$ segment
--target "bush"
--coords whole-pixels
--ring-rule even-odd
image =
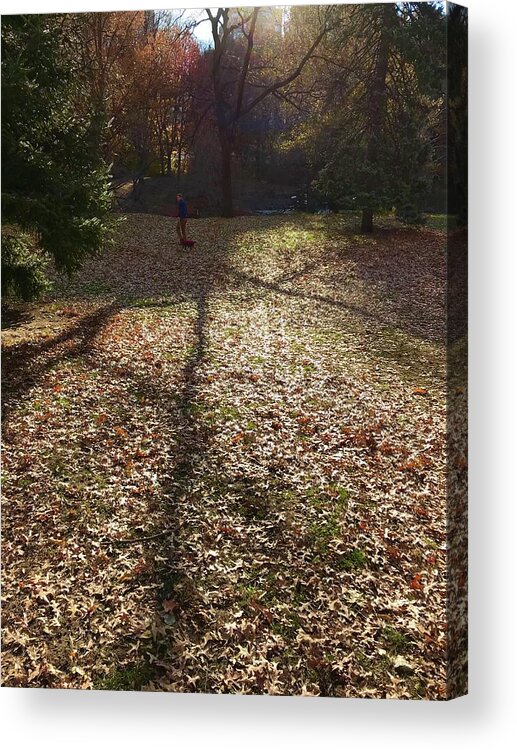
[[[78,268],[84,257],[97,252],[107,237],[111,204],[109,188],[109,170],[102,157],[102,143],[107,127],[102,112],[81,105],[88,87],[78,61],[74,59],[71,48],[74,30],[70,25],[64,26],[58,16],[33,15],[2,17],[2,227],[5,239],[2,243],[2,287],[26,299],[38,295],[46,286],[44,274],[45,259],[53,260],[57,268],[70,273]]]
[[[36,298],[49,288],[49,283],[45,274],[45,266],[48,261],[35,245],[34,240],[28,234],[21,232],[11,233],[5,228],[2,238],[2,277],[1,282],[2,296],[14,295],[26,301]]]

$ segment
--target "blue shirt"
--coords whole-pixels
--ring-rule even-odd
[[[187,205],[184,199],[182,197],[178,202],[178,214],[180,218],[187,218]]]

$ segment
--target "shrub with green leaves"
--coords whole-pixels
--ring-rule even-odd
[[[98,251],[106,238],[109,228],[108,216],[111,204],[109,189],[109,169],[102,157],[102,142],[106,126],[102,112],[88,110],[81,103],[81,94],[86,83],[78,61],[73,54],[74,28],[57,15],[20,16],[2,17],[2,293],[12,293],[25,299],[37,296],[45,287],[45,266],[52,259],[58,269],[70,273],[78,268],[84,257]]]

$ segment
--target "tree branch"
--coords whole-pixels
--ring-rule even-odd
[[[245,56],[243,62],[237,90],[237,99],[235,109],[234,118],[235,120],[239,119],[241,112],[245,86],[249,68],[254,41],[254,36],[257,19],[260,8],[256,7],[253,11],[251,17],[250,29],[247,35],[247,44]]]
[[[305,66],[329,30],[329,27],[325,24],[293,72],[285,78],[270,85],[260,94],[241,110],[239,116],[243,116],[247,114],[258,104],[264,99],[271,94],[286,86],[297,78],[302,72]]]

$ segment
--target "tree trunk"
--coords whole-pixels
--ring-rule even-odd
[[[380,35],[376,55],[375,65],[368,106],[368,129],[370,136],[366,150],[366,161],[375,168],[379,157],[379,147],[382,147],[382,140],[386,116],[387,92],[386,81],[387,77],[390,48],[390,35],[393,22],[393,10],[391,6],[386,4],[381,8],[380,23]],[[361,227],[361,232],[373,232],[373,209],[363,209]],[[376,189],[374,171],[370,180],[369,191],[374,194]]]
[[[234,216],[232,178],[232,146],[231,141],[224,133],[221,137],[221,176],[222,198],[222,216],[230,218]]]
[[[181,138],[178,143],[177,152],[177,179],[178,187],[181,179],[182,169],[183,144]]]
[[[371,233],[373,230],[373,210],[369,209],[363,209],[362,213],[361,226],[361,232],[366,233]]]
[[[160,169],[160,173],[163,177],[165,175],[164,162],[164,153],[163,146],[161,141],[160,139],[159,148],[159,153]]]

